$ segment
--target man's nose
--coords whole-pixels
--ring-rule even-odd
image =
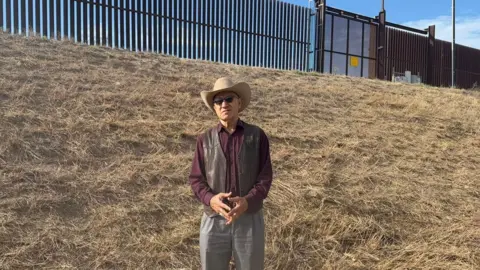
[[[229,105],[229,103],[225,100],[224,99],[221,105],[223,107],[225,107]]]

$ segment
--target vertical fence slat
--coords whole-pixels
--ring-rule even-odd
[[[76,1],[74,0],[70,0],[68,3],[68,7],[69,25],[69,39],[73,41],[75,41],[75,36],[76,38],[75,31],[75,27],[76,23],[75,16],[76,16],[75,11]],[[106,0],[101,0],[104,1]]]
[[[5,27],[3,28],[10,30],[10,32],[12,28],[11,7],[11,0],[4,0],[6,1],[5,6],[5,21],[6,19]],[[38,2],[41,0],[37,0]],[[38,4],[37,8],[39,6]]]
[[[249,50],[251,42],[252,42],[251,37],[251,33],[250,12],[250,3],[248,0],[244,0],[245,6],[244,12],[245,14],[245,43],[244,45],[246,54],[245,55],[245,65],[251,66],[251,54],[254,53],[250,50]]]
[[[292,54],[291,59],[292,57],[291,65],[291,69],[294,70],[296,69],[297,59],[297,55],[296,57],[297,52],[296,48],[297,44],[297,30],[296,32],[298,22],[297,15],[297,7],[294,5],[292,5],[291,12],[292,15],[291,20],[291,33],[292,43],[291,41],[292,47]]]
[[[152,6],[152,2],[151,0],[147,0],[146,5],[145,12],[146,10],[147,30],[147,41],[148,51],[153,52],[154,52],[153,43],[153,27],[152,22],[154,11],[153,13]]]
[[[54,4],[54,0],[48,0],[48,22],[49,32],[48,37],[50,38],[54,38],[55,36],[54,32],[55,26],[54,19],[55,15]]]
[[[117,46],[125,50],[125,39],[129,37],[125,37],[126,32],[125,29],[125,8],[126,10],[125,0],[119,0],[117,4],[118,9],[117,14],[118,21],[119,27],[119,38],[118,36],[119,42],[118,40],[119,46]]]
[[[186,47],[187,45],[187,57],[191,59],[195,58],[194,57],[194,49],[193,28],[194,25],[192,15],[193,14],[192,7],[192,0],[187,0],[186,5],[186,20],[187,18],[188,22],[186,25],[186,29],[188,34]]]
[[[206,29],[205,25],[206,21],[205,22],[206,8],[206,0],[200,0],[202,1],[200,10],[201,24],[202,25],[201,30],[201,36],[202,34],[200,46],[201,48],[201,58],[202,60],[206,60]]]
[[[177,41],[178,47],[178,57],[183,58],[185,57],[183,53],[184,53],[183,48],[185,44],[185,41],[183,35],[183,30],[184,32],[183,25],[183,13],[184,5],[183,0],[177,0],[177,8],[178,8],[176,12],[178,24],[177,23],[177,28],[176,35],[178,42]]]
[[[304,17],[303,21],[305,26],[304,29],[304,35],[306,44],[304,44],[304,50],[303,48],[304,57],[303,55],[304,69],[306,71],[308,71],[309,67],[308,65],[309,61],[308,60],[310,47],[309,42],[310,44],[309,36],[310,38],[310,26],[311,28],[309,21],[310,23],[310,9],[305,9],[304,12]]]
[[[100,45],[100,24],[101,26],[100,17],[100,5],[99,0],[96,0],[94,5],[95,15],[95,39],[94,44],[96,45]]]
[[[212,0],[207,0],[207,7],[206,11],[207,17],[206,15],[207,23],[207,45],[206,43],[207,51],[207,58],[210,62],[211,61],[213,60],[212,47],[212,13],[211,15],[212,7]]]
[[[78,30],[81,30],[82,34],[82,42],[85,43],[87,42],[87,24],[88,20],[87,13],[87,3],[85,0],[82,5],[82,27]]]
[[[13,33],[19,33],[19,14],[19,0],[14,0],[13,3],[13,25],[12,29]]]
[[[139,12],[141,19],[141,51],[144,52],[147,50],[147,24],[146,26],[147,19],[145,11],[146,5],[146,0],[142,0],[140,4],[140,14]]]
[[[43,37],[47,37],[48,31],[48,8],[47,10],[48,2],[50,0],[42,0],[42,11],[41,9],[42,15],[42,35]]]
[[[57,5],[59,5],[59,3],[61,3],[63,4],[62,15],[62,35],[64,40],[68,39],[69,35],[68,33],[69,31],[69,8],[68,10],[69,5],[69,1],[61,1],[59,0]],[[29,14],[30,16],[30,12],[29,10]]]
[[[130,20],[131,16],[130,7],[130,0],[123,0],[123,6],[125,9],[124,13],[125,19],[125,28],[124,26],[125,34],[125,40],[124,42],[126,50],[132,50],[131,45],[131,41],[130,30],[131,24]]]
[[[238,12],[236,6],[236,1],[238,0],[232,0],[231,3],[232,16],[231,33],[231,45],[230,43],[231,51],[231,63],[233,64],[237,64],[237,58],[236,49],[237,51],[236,42],[237,38],[236,33],[237,23],[236,19],[237,19],[236,13]]]
[[[283,21],[284,19],[284,31],[283,35],[284,41],[284,53],[283,51],[284,57],[284,69],[288,69],[289,63],[289,44],[288,40],[289,34],[289,25],[288,21],[289,15],[289,5],[288,3],[284,3],[284,13],[283,11],[284,16]]]
[[[179,16],[179,0],[174,0],[173,3],[173,10],[172,8],[173,14],[173,38],[174,42],[173,47],[174,48],[173,55],[180,57],[180,45],[181,39],[179,25],[180,27]]]
[[[151,51],[155,52],[159,52],[158,35],[158,25],[159,19],[158,4],[158,0],[153,0],[152,8],[153,24],[153,45],[152,43],[153,50]]]
[[[248,18],[248,1],[244,0],[243,2],[242,0],[243,8],[242,7],[243,15],[243,41],[242,47],[243,53],[243,64],[245,65],[249,65],[249,63],[248,58],[250,53],[248,50],[248,35],[249,31]]]
[[[3,27],[4,27],[4,0],[0,0],[0,31],[4,29]],[[10,0],[5,0],[5,1],[9,1]]]
[[[95,32],[94,11],[94,5],[92,0],[88,5],[89,12],[88,17],[89,18],[88,25],[88,36],[89,36],[88,40],[90,45],[94,45],[95,38],[94,36]]]
[[[287,3],[282,3],[282,15],[283,13],[282,22],[282,33],[283,45],[282,52],[283,58],[282,65],[282,69],[286,69],[288,65],[287,60],[288,62],[287,55],[288,57],[288,52],[287,47],[288,49],[288,43],[286,39],[287,37],[287,24],[286,20],[287,16]]]
[[[258,51],[259,57],[259,65],[260,67],[264,67],[264,20],[262,19],[260,20],[259,21],[259,30],[258,28],[259,34],[259,47]],[[264,18],[264,1],[262,0],[260,0],[258,9],[259,15],[258,17],[260,18]]]
[[[75,33],[77,43],[82,41],[82,15],[83,17],[81,6],[82,8],[82,3],[77,0],[75,0],[76,13],[75,17],[76,23],[76,28]]]
[[[115,4],[114,15],[116,19],[116,23],[115,25],[116,29],[115,34],[115,40],[116,48],[120,48],[123,49],[124,47],[124,24],[123,17],[124,17],[122,9],[122,0],[117,0]]]
[[[301,28],[301,12],[300,7],[297,6],[296,9],[296,44],[295,48],[296,52],[296,60],[295,69],[297,70],[301,70],[300,51],[302,38],[301,33],[302,29]]]
[[[216,36],[215,40],[216,50],[216,57],[218,62],[223,62],[223,40],[222,19],[224,11],[224,9],[222,5],[223,4],[223,0],[216,0],[216,7],[215,11],[216,23]]]
[[[109,0],[108,17],[108,21],[109,25],[108,30],[109,34],[108,35],[108,40],[109,47],[113,48],[118,46],[117,39],[117,31],[118,23],[116,18],[117,18],[115,10],[116,2],[119,0]]]
[[[254,35],[253,14],[253,4],[252,0],[247,0],[247,16],[248,22],[247,20],[248,28],[248,48],[247,46],[248,52],[248,65],[250,66],[254,66],[254,56],[256,52],[253,49],[254,39]]]
[[[274,29],[273,33],[274,39],[273,52],[274,50],[274,68],[278,69],[279,67],[279,52],[278,47],[279,41],[278,37],[279,29],[278,23],[279,25],[279,3],[278,1],[274,1],[274,20],[273,18]]]
[[[166,2],[168,1],[168,7],[166,8],[167,12],[168,20],[168,36],[166,33],[166,40],[168,44],[168,54],[173,55],[173,40],[172,42],[173,34],[173,15],[172,0],[165,0]]]
[[[37,33],[35,34],[40,34],[41,32],[41,23],[40,0],[35,0],[35,21],[33,24],[35,28],[34,31]],[[7,25],[8,23],[8,12],[6,15],[7,21]],[[7,1],[7,5],[8,3],[10,1]],[[6,10],[8,10],[8,5],[7,8]]]
[[[238,0],[237,3],[237,29],[237,48],[238,64],[241,65],[243,64],[242,61],[243,56],[242,51],[243,48],[242,43],[243,38],[242,33],[243,28],[242,19],[242,0]]]
[[[297,9],[297,44],[296,48],[297,52],[297,60],[296,69],[298,70],[302,70],[302,55],[303,35],[303,27],[302,23],[303,13],[303,8],[299,7]]]
[[[28,29],[27,20],[27,15],[26,8],[27,2],[26,0],[22,0],[21,3],[20,13],[21,15],[20,19],[21,27],[22,34],[25,34],[27,29]]]
[[[27,1],[28,11],[28,23],[26,26],[27,30],[29,34],[30,35],[34,28],[34,2],[33,0],[29,0]],[[0,19],[0,25],[3,24],[3,20],[4,19]],[[0,18],[1,18],[3,13],[0,9]],[[3,5],[3,3],[0,5],[4,6]],[[0,1],[1,2],[3,2],[3,1],[4,0]],[[0,28],[1,30],[1,25]],[[1,10],[1,6],[0,8]]]
[[[132,44],[134,51],[140,51],[141,49],[141,17],[139,12],[140,8],[140,0],[132,0]]]
[[[190,43],[191,47],[190,48],[191,52],[190,53],[190,57],[193,59],[197,59],[197,9],[197,5],[196,0],[190,0],[189,3],[189,17],[191,21],[190,26]]]
[[[57,40],[61,40],[62,34],[62,17],[61,2],[64,2],[60,0],[55,0],[55,27],[54,36]]]
[[[214,47],[214,53],[215,53],[214,57],[215,61],[220,62],[220,42],[219,35],[220,31],[219,28],[220,22],[219,17],[222,11],[219,5],[220,1],[218,0],[214,0],[214,7],[212,10],[213,15],[214,15],[212,19],[212,24],[215,26],[213,30],[214,32],[214,37],[213,41]]]
[[[278,69],[282,69],[283,59],[282,42],[283,24],[282,26],[283,20],[283,2],[277,2],[277,13],[276,15],[278,20],[277,23],[277,59],[278,63],[277,67]]]
[[[225,46],[226,60],[227,63],[232,63],[232,45],[231,47],[232,41],[232,33],[231,28],[232,30],[233,13],[232,8],[233,0],[227,0],[226,10],[228,10],[228,12],[225,17],[226,25],[227,29],[225,34],[226,36],[226,42]]]
[[[275,21],[276,27],[275,33],[276,39],[276,57],[277,67],[278,69],[282,69],[283,58],[282,55],[283,52],[282,47],[282,39],[283,23],[283,17],[282,19],[283,13],[283,9],[282,11],[283,6],[283,2],[281,2],[277,1],[276,6],[276,13],[275,18],[276,16],[276,23]]]
[[[259,20],[256,18],[259,18],[258,7],[259,6],[258,1],[254,0],[252,0],[252,10],[253,26],[252,30],[253,34],[252,50],[253,52],[253,66],[258,66],[259,49],[258,48],[258,26]]]
[[[107,45],[107,9],[105,5],[105,0],[102,0],[102,44],[103,46]]]
[[[243,32],[242,13],[242,2],[244,1],[238,0],[236,3],[236,7],[237,13],[236,11],[237,16],[236,35],[236,45],[237,51],[236,49],[237,59],[237,63],[238,65],[242,65],[243,51],[243,37],[242,30]]]
[[[131,0],[131,25],[132,23],[131,29],[132,39],[132,43],[131,48],[132,46],[132,51],[138,51],[138,40],[139,35],[137,19],[138,19],[137,15],[138,5],[138,0]]]
[[[171,0],[164,0],[164,4],[165,22],[164,41],[165,45],[165,52],[169,54],[172,54],[173,46],[172,48],[171,34],[173,27],[172,28],[172,23],[171,16],[172,12],[171,8],[172,8],[171,4]]]
[[[268,32],[267,30],[268,38],[268,53],[268,67],[273,69],[274,65],[274,52],[273,48],[274,40],[275,40],[273,36],[274,28],[274,0],[268,0],[268,7],[267,11],[268,11],[267,17],[268,23]]]
[[[269,23],[267,18],[268,14],[268,1],[266,0],[262,0],[262,13],[261,18],[263,18],[262,21],[262,36],[263,34],[262,49],[263,67],[268,67],[268,36],[267,38],[268,31],[268,27]]]
[[[147,41],[149,50],[151,52],[155,52],[154,43],[154,36],[155,38],[154,31],[154,25],[153,21],[155,17],[155,13],[153,8],[153,4],[152,0],[148,0],[147,3],[147,12],[148,39]]]
[[[269,35],[269,48],[270,62],[269,66],[270,68],[274,68],[275,62],[275,54],[274,45],[275,41],[274,32],[275,28],[274,19],[275,14],[274,12],[275,4],[275,0],[270,0],[269,13],[269,22],[270,26]]]
[[[265,22],[264,29],[264,36],[265,34],[264,43],[264,66],[268,68],[270,64],[269,58],[269,50],[270,52],[269,43],[269,28],[271,24],[271,22],[269,19],[269,0],[264,0],[264,6],[263,17]]]
[[[291,70],[293,65],[293,54],[294,56],[293,47],[293,41],[292,43],[293,37],[293,24],[294,20],[293,11],[293,6],[292,4],[288,4],[288,21],[287,26],[288,24],[288,38],[289,40],[288,45],[289,49],[288,60],[289,60],[288,69]]]
[[[182,31],[183,31],[183,50],[184,50],[183,54],[185,58],[192,58],[189,54],[191,42],[189,30],[190,29],[190,25],[187,21],[189,20],[188,11],[189,11],[188,4],[192,0],[182,0],[184,1],[183,10],[183,19],[184,19]]]

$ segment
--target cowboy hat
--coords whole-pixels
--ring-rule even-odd
[[[208,91],[203,91],[200,93],[203,101],[207,107],[211,110],[215,112],[213,104],[213,98],[218,94],[222,92],[232,92],[236,93],[242,102],[242,106],[239,108],[239,112],[243,111],[250,103],[251,95],[251,90],[249,85],[244,82],[234,83],[231,78],[227,77],[222,77],[217,80],[212,90]]]

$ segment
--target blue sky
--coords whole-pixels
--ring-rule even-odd
[[[451,25],[451,0],[385,0],[385,8],[387,12],[387,21],[422,29],[434,24],[436,25],[436,36],[441,39],[451,41],[452,26]],[[480,49],[480,0],[456,0],[456,43],[478,48]],[[381,8],[381,0],[327,0],[327,5],[333,7],[367,16],[373,17],[377,15]],[[284,0],[284,1],[301,5],[308,6],[308,0]]]

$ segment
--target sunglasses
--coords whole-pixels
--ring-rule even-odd
[[[233,95],[228,97],[222,98],[218,98],[214,99],[213,103],[217,105],[219,105],[223,104],[224,101],[228,102],[226,103],[231,103],[234,99]]]

